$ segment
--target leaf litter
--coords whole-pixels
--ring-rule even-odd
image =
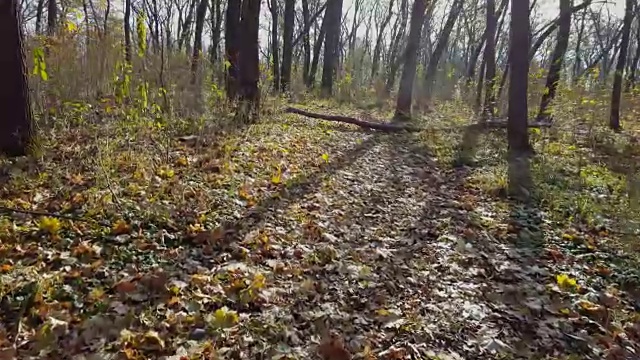
[[[515,207],[509,213],[492,198],[465,182],[466,170],[446,168],[412,135],[388,135],[344,131],[346,127],[285,116],[223,139],[207,139],[207,147],[195,148],[178,140],[162,155],[126,141],[92,145],[91,129],[55,137],[40,161],[2,164],[11,175],[1,189],[0,205],[27,213],[3,211],[0,220],[1,357],[113,359],[379,359],[556,358],[574,353],[585,358],[625,359],[638,357],[640,295],[633,275],[599,244],[611,235],[603,231],[593,234],[580,229],[557,229],[541,212]],[[68,159],[92,159],[97,146],[102,146],[102,161]],[[52,216],[35,216],[28,211],[46,213]]]

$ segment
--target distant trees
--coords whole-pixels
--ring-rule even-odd
[[[24,57],[22,28],[18,10],[19,4],[18,0],[1,0],[0,5],[0,50],[0,77],[3,83],[0,87],[0,142],[0,154],[11,156],[20,156],[26,154],[31,140],[31,131],[32,117]]]

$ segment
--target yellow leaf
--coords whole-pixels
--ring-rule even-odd
[[[183,166],[188,166],[189,162],[187,158],[188,157],[181,157],[176,160],[176,165]]]
[[[276,174],[272,176],[271,181],[273,184],[277,185],[281,183],[281,170],[279,166]]]
[[[324,161],[328,163],[329,161],[329,155],[327,153],[323,153],[325,154],[321,154],[323,155],[321,156]]]
[[[559,310],[560,312],[561,313],[565,315],[569,315],[571,313],[570,309],[566,308],[563,308]]]
[[[59,231],[61,229],[61,225],[60,221],[56,218],[50,217],[42,217],[38,225],[40,230],[48,233],[52,235],[56,235]]]
[[[238,313],[230,310],[225,306],[225,307],[219,309],[215,311],[214,316],[215,324],[220,327],[232,326],[239,322],[239,318]]]
[[[380,316],[386,316],[390,315],[390,312],[388,310],[384,309],[378,309],[377,311],[376,309],[376,314]]]
[[[93,289],[92,290],[88,295],[90,300],[95,302],[100,300],[104,297],[105,293],[103,289],[97,287]]]
[[[583,300],[579,302],[579,304],[580,308],[586,311],[592,312],[599,311],[601,308],[601,306],[599,305],[586,300]]]
[[[574,288],[578,285],[577,284],[576,280],[569,277],[568,275],[564,274],[560,274],[556,276],[556,278],[557,284],[562,288],[566,289],[569,288]]]

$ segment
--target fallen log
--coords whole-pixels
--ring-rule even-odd
[[[311,118],[351,124],[364,128],[382,131],[383,132],[418,132],[424,129],[417,127],[408,124],[380,123],[372,122],[361,120],[351,117],[336,115],[331,115],[315,113],[292,107],[285,108],[285,113],[293,113]]]

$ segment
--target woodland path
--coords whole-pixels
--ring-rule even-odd
[[[21,359],[42,351],[38,358],[153,358],[178,360],[186,356],[232,359],[314,359],[323,354],[324,360],[365,359],[450,359],[558,358],[570,354],[599,360],[607,349],[621,360],[631,356],[638,330],[627,316],[636,303],[631,294],[611,288],[619,271],[609,252],[575,243],[577,239],[593,239],[601,235],[567,234],[546,220],[542,213],[493,198],[464,182],[470,170],[445,168],[412,134],[382,134],[290,115],[261,123],[257,134],[249,130],[234,145],[195,147],[178,143],[169,155],[181,158],[174,174],[146,178],[122,164],[122,192],[115,183],[105,189],[90,178],[99,172],[88,163],[72,164],[67,157],[91,154],[94,148],[83,149],[82,134],[69,134],[69,139],[58,139],[40,169],[25,171],[33,180],[22,183],[8,182],[1,194],[15,205],[25,196],[21,187],[27,187],[34,207],[50,198],[70,196],[37,176],[46,171],[54,178],[81,172],[85,177],[74,175],[72,193],[100,198],[115,193],[119,198],[116,215],[128,214],[130,224],[114,221],[111,236],[103,228],[77,225],[59,231],[66,238],[34,236],[32,217],[13,215],[15,245],[6,239],[0,250],[11,266],[3,265],[2,281],[15,287],[2,301],[5,333],[17,330],[18,337],[4,336],[20,347]],[[51,320],[25,318],[24,298],[39,288],[46,292],[28,305]],[[278,178],[271,177],[271,163],[277,163]],[[625,339],[609,335],[624,327]],[[169,218],[151,217],[150,213],[169,214]],[[113,210],[102,204],[104,215]],[[172,200],[151,202],[150,197]],[[627,309],[614,314],[612,307]]]

